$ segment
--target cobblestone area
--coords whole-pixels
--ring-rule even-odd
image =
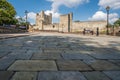
[[[98,36],[100,37],[92,36],[86,36],[74,34],[70,34],[52,33],[48,33],[40,32],[42,33],[29,34],[29,36],[18,37],[1,39],[0,42],[0,80],[120,80],[120,37],[106,36]]]

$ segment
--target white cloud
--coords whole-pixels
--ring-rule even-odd
[[[32,12],[29,12],[28,15],[28,19],[32,19],[35,20],[36,18],[36,13]]]
[[[36,17],[36,13],[32,12],[30,12],[27,14],[28,20],[28,22],[32,23],[30,24],[35,24]],[[23,19],[26,19],[26,16],[24,16]]]
[[[119,19],[119,15],[116,13],[112,13],[108,16],[110,16],[110,22],[113,23]]]
[[[45,14],[50,15],[48,14],[52,13],[52,17],[55,18],[59,18],[60,14],[61,13],[50,11],[52,10],[47,10],[46,9]]]
[[[59,7],[62,5],[63,5],[70,8],[75,7],[83,3],[86,3],[90,1],[88,0],[68,0],[70,1],[66,0],[46,0],[52,2],[52,9],[50,9],[54,12],[58,12],[59,11]]]
[[[88,19],[93,21],[97,20],[106,20],[106,13],[105,13],[101,11],[97,11],[91,18]]]
[[[89,0],[68,0],[70,1],[66,0],[45,0],[51,2],[52,2],[51,8],[52,6],[51,10],[47,10],[46,9],[45,14],[49,15],[49,13],[52,13],[53,20],[54,20],[58,19],[60,15],[59,11],[59,7],[63,5],[70,8],[75,7],[81,4],[89,2]],[[34,23],[36,18],[36,13],[32,12],[29,12],[28,15],[28,21],[32,23]],[[22,17],[25,19],[26,16]]]
[[[46,15],[50,15],[48,14],[52,13],[52,21],[56,23],[60,22],[59,21],[60,13],[58,12],[54,12],[51,10],[46,10],[45,13]]]
[[[33,25],[36,23],[32,22],[29,24]]]
[[[99,0],[99,1],[98,5],[103,8],[106,8],[106,6],[109,6],[113,9],[120,9],[120,0]]]
[[[52,2],[51,8],[52,6],[51,10],[46,10],[45,13],[47,14],[52,13],[53,19],[53,20],[57,20],[58,22],[57,18],[58,19],[60,15],[59,11],[59,7],[63,5],[69,8],[76,7],[81,4],[89,2],[89,0],[68,0],[70,1],[66,0],[45,0],[51,2]]]
[[[15,16],[16,19],[19,19],[21,17],[19,16]]]
[[[102,11],[97,11],[93,16],[88,19],[88,20],[93,21],[108,20],[107,19],[107,14]],[[109,15],[109,21],[110,23],[114,23],[115,21],[119,19],[119,15],[116,13],[112,13],[110,14]]]

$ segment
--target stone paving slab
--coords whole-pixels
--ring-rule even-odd
[[[63,58],[66,59],[84,59],[82,60],[87,59],[94,59],[94,58],[86,54],[74,53],[62,53]]]
[[[91,53],[90,55],[98,59],[120,59],[120,54],[110,53],[104,53],[106,52],[101,53],[103,52],[99,53],[95,52],[97,53]]]
[[[58,47],[70,48],[70,43],[62,42],[58,44]]]
[[[10,53],[10,51],[4,50],[0,50],[0,58],[1,58],[6,55]]]
[[[12,43],[14,44],[10,44],[7,46],[18,47],[22,47],[23,45],[19,43]]]
[[[26,59],[27,60],[31,58],[32,54],[33,53],[12,53],[6,56],[7,57],[12,59],[16,59],[19,60],[17,59],[22,60],[24,59],[25,60]]]
[[[38,76],[38,80],[88,80],[82,75],[84,74],[79,73],[81,72],[73,71],[60,71],[56,72],[39,72]]]
[[[17,54],[26,53],[27,50],[23,49],[25,50],[18,49],[14,49],[16,50],[11,50],[11,53]]]
[[[94,72],[83,72],[84,76],[88,79],[86,80],[111,80],[111,79],[107,77],[104,73],[96,71],[92,71]]]
[[[93,46],[99,48],[100,47],[99,43],[94,42],[90,42],[86,43],[85,41],[85,45],[88,46]]]
[[[103,72],[113,80],[120,80],[120,71],[105,71]]]
[[[37,53],[33,54],[33,55],[31,59],[38,60],[42,59],[46,59],[49,60],[47,59],[52,60],[58,60],[63,58],[59,55],[61,54],[55,53],[42,53],[40,54]]]
[[[36,53],[40,54],[44,52],[43,51],[42,49],[37,49],[39,50],[33,49],[35,50],[27,50],[26,54],[27,53],[32,53],[32,54]]]
[[[108,60],[111,62],[120,66],[120,60]]]
[[[120,70],[120,67],[116,65],[105,60],[95,60],[91,62],[90,65],[90,66],[96,70]]]
[[[10,51],[15,49],[17,47],[6,46],[2,46],[1,45],[0,50]],[[5,43],[4,45],[6,45]]]
[[[12,78],[11,80],[37,80],[37,72],[16,72]]]
[[[14,80],[31,80],[36,78],[34,77],[38,77],[35,79],[44,80],[88,80],[94,78],[96,78],[96,80],[102,80],[106,79],[115,80],[120,80],[119,76],[120,67],[119,63],[120,57],[120,52],[119,48],[120,42],[120,37],[102,36],[97,37],[93,36],[85,36],[72,34],[46,33],[36,33],[35,35],[31,34],[33,35],[22,37],[17,37],[5,39],[1,39],[0,42],[0,70],[3,75],[5,70],[5,72],[11,71],[9,72],[14,71],[12,75],[12,77],[10,73],[8,77],[6,72],[4,77],[8,79],[8,80],[12,80],[10,78]],[[26,76],[30,75],[29,76],[31,77],[24,77]],[[0,80],[1,80],[1,76],[0,75]]]
[[[84,62],[89,65],[90,65],[95,62],[96,62],[96,59],[90,59],[92,60],[86,59],[82,61]]]
[[[71,50],[66,50],[63,52],[68,53],[81,54],[89,54],[91,52],[89,51],[88,51],[78,48],[79,49],[75,48],[71,48]]]
[[[0,70],[5,70],[16,60],[11,58],[5,57],[4,57],[0,59]]]
[[[14,72],[10,71],[0,71],[0,80],[10,80],[10,79],[12,76]]]
[[[82,50],[88,51],[92,51],[96,49],[96,47],[92,46],[82,45],[80,46],[84,49]],[[84,44],[85,44],[85,43],[84,42]]]
[[[51,48],[53,49],[43,49],[44,53],[62,53],[62,50]]]
[[[83,62],[79,60],[59,60],[58,59],[57,64],[59,68],[59,70],[68,70],[71,71],[69,70],[73,71],[77,71],[75,70],[82,71],[88,71],[92,70],[88,65]]]
[[[57,67],[55,61],[49,60],[16,60],[18,61],[14,61],[16,62],[12,64],[8,69],[8,70],[13,71],[57,71]]]
[[[68,48],[61,48],[54,46],[56,47],[44,47],[41,49],[46,50],[57,50],[59,52],[60,51],[67,50],[71,50]]]

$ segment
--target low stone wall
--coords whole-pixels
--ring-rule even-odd
[[[55,31],[56,32],[57,31],[58,33],[59,28],[59,24],[52,24],[48,25],[43,25],[43,30],[42,29],[42,27],[40,26],[29,26],[29,31],[32,32],[37,31]]]
[[[0,33],[18,33],[25,32],[25,30],[22,30],[13,28],[1,27],[0,28]]]

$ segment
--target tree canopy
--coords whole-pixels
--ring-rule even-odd
[[[15,19],[16,12],[13,6],[11,6],[13,5],[8,2],[6,1],[8,0],[0,0],[0,25],[5,24],[14,24],[18,21]]]
[[[114,23],[114,24],[116,27],[120,26],[120,18],[115,22]]]

